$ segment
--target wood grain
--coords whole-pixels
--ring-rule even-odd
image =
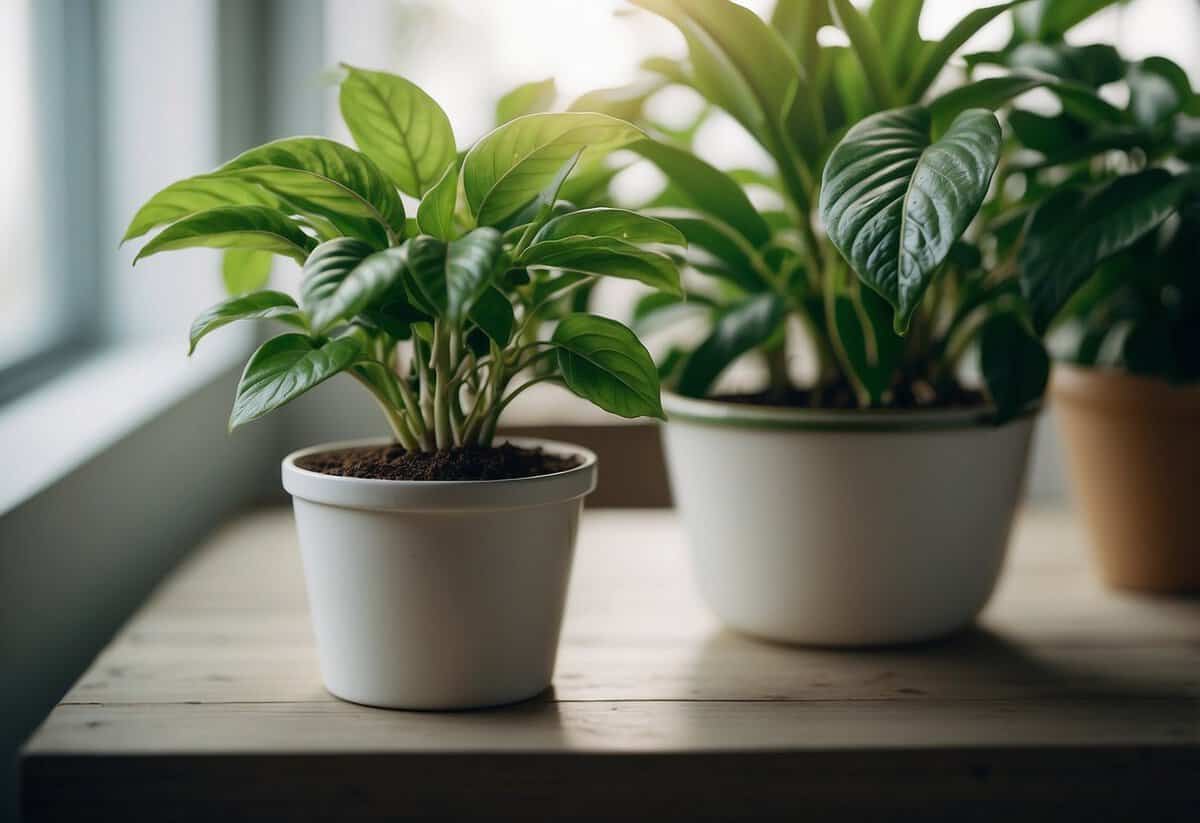
[[[653,819],[835,813],[845,819],[889,819],[906,811],[953,820],[1010,819],[1031,803],[1051,804],[1060,820],[1153,810],[1157,819],[1188,819],[1200,770],[1200,602],[1127,596],[1102,589],[1087,568],[1086,548],[1071,518],[1060,511],[1028,511],[1021,517],[1004,581],[976,628],[942,642],[900,649],[852,652],[791,648],[751,640],[722,629],[695,597],[680,532],[669,511],[599,511],[585,515],[554,688],[537,699],[507,709],[449,714],[393,712],[346,704],[327,695],[320,685],[290,513],[283,509],[246,516],[219,533],[174,574],[95,662],[27,745],[23,757],[24,807],[31,820],[276,820],[358,820],[421,817]]]

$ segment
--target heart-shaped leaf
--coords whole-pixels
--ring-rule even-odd
[[[657,370],[648,352],[631,330],[617,321],[593,315],[580,313],[568,315],[558,323],[551,341],[557,348],[557,360],[565,384],[575,394],[614,414],[628,418],[647,416],[663,419]]]
[[[1050,364],[1047,352],[1041,341],[1010,311],[988,317],[980,332],[980,368],[996,412],[996,423],[1002,423],[1016,416],[1043,395],[1048,380]]]
[[[264,251],[241,249],[229,249],[224,253],[222,261],[222,277],[227,293],[233,296],[245,294],[264,288],[269,280],[273,259],[272,254]]]
[[[713,215],[742,234],[754,248],[768,243],[771,235],[770,228],[751,202],[743,189],[729,176],[687,151],[645,139],[629,147],[657,166],[686,198],[688,206]]]
[[[971,109],[957,116],[941,139],[932,141],[930,113],[922,107],[912,106],[875,114],[853,126],[834,150],[826,164],[820,200],[821,216],[831,240],[863,281],[884,297],[895,308],[895,329],[903,334],[934,273],[979,210],[1000,156],[1001,127],[992,112]]]
[[[447,242],[455,237],[455,220],[459,183],[459,171],[461,167],[461,160],[457,160],[448,167],[440,180],[431,188],[418,206],[417,221],[421,232]]]
[[[525,115],[550,111],[557,95],[556,85],[553,78],[547,78],[541,81],[527,83],[520,85],[501,96],[496,105],[495,116],[495,124],[499,126]],[[593,109],[581,109],[590,111]]]
[[[552,219],[542,226],[534,238],[534,242],[557,240],[578,236],[587,237],[606,237],[632,243],[657,243],[686,246],[687,242],[679,230],[666,222],[624,209],[599,207],[571,212]]]
[[[448,244],[428,236],[415,237],[408,245],[408,269],[424,300],[436,315],[441,315],[455,327],[459,327],[490,284],[501,248],[501,234],[494,229],[483,226]]]
[[[352,337],[342,337],[317,345],[307,336],[300,334],[285,334],[267,341],[252,355],[239,382],[229,423],[230,430],[257,419],[292,400],[347,368],[360,356],[360,344]]]
[[[582,151],[590,155],[612,151],[646,136],[632,124],[601,114],[568,112],[526,115],[501,126],[481,139],[466,155],[462,171],[464,189],[468,203],[479,224],[484,226],[495,225],[521,209],[551,183],[565,162]]]
[[[1156,227],[1174,211],[1187,182],[1160,168],[1121,177],[1092,192],[1072,187],[1058,189],[1037,207],[1025,228],[1025,239],[1018,256],[1022,289],[1032,309],[1035,328],[1040,332],[1046,330],[1064,304],[1103,260],[1128,247]]]
[[[765,342],[775,334],[786,314],[786,307],[777,295],[765,293],[747,299],[720,314],[711,333],[687,359],[678,380],[677,389],[681,394],[694,397],[704,397],[724,369],[740,356]]]
[[[173,183],[156,194],[140,208],[133,218],[123,238],[122,243],[140,236],[159,226],[174,222],[180,218],[219,207],[249,205],[279,209],[282,205],[277,197],[253,181],[210,175],[200,175]]]
[[[321,334],[340,320],[349,320],[392,291],[401,279],[401,273],[407,263],[407,248],[395,247],[372,253],[352,263],[361,247],[349,253],[343,246],[337,252],[321,256],[315,267],[306,266],[306,277],[304,293],[305,308],[309,315],[313,334]],[[314,253],[314,259],[323,248],[319,247]]]
[[[316,242],[302,231],[297,223],[274,209],[261,206],[228,206],[211,209],[187,216],[169,226],[153,238],[139,251],[133,262],[160,252],[193,247],[234,248],[265,251],[286,256],[303,263]]]
[[[355,221],[370,221],[394,238],[403,237],[405,232],[405,213],[401,199],[387,176],[365,155],[338,142],[322,138],[302,137],[279,140],[245,152],[219,169],[217,174],[258,183],[303,212],[310,212],[327,218],[344,231],[357,228]],[[371,243],[373,237],[366,236],[359,238]]]
[[[519,260],[520,264],[528,267],[555,268],[592,275],[610,276],[638,281],[657,289],[671,293],[682,294],[678,270],[670,258],[660,253],[640,248],[624,241],[606,237],[569,237],[564,239],[539,242],[530,246]]]
[[[239,320],[290,317],[295,318],[299,323],[299,314],[295,303],[289,295],[273,291],[262,291],[235,297],[213,306],[197,317],[191,327],[189,335],[189,355],[193,353],[199,341],[209,333],[225,325]]]
[[[454,161],[456,154],[455,140],[449,119],[437,102],[412,82],[393,74],[359,69],[343,64],[348,73],[341,85],[339,103],[343,118],[359,148],[407,194],[419,198],[432,188]]]

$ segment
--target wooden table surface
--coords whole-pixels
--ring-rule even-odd
[[[553,690],[512,708],[460,713],[410,713],[367,708],[335,700],[320,685],[290,511],[276,510],[246,516],[221,531],[171,578],[104,651],[27,744],[22,757],[23,805],[30,820],[352,820],[471,816],[522,819],[740,818],[809,812],[813,819],[887,819],[906,814],[957,820],[1007,819],[1030,810],[1052,810],[1056,819],[1200,819],[1200,603],[1104,591],[1088,568],[1084,539],[1067,513],[1028,510],[1019,522],[1004,580],[977,628],[945,641],[902,649],[846,651],[792,648],[755,641],[722,629],[693,593],[681,532],[670,511],[597,510],[584,518]]]

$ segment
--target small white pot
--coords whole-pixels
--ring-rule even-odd
[[[748,406],[664,394],[666,451],[673,492],[690,546],[698,589],[711,608],[733,629],[782,642],[831,646],[881,645],[914,642],[949,633],[971,622],[986,603],[998,579],[1022,485],[1034,417],[1033,412],[999,427],[988,425],[979,411],[899,412],[832,412]]]
[[[461,709],[509,703],[533,697],[551,683],[582,498],[596,487],[596,456],[588,450],[558,442],[512,438],[514,445],[542,448],[554,454],[579,456],[582,465],[557,474],[510,480],[445,482],[354,479],[298,469],[295,460],[311,453],[381,441],[330,444],[295,452],[282,461],[283,486],[292,495],[323,681],[331,693],[346,700],[380,707],[418,709]]]

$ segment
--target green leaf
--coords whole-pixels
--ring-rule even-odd
[[[747,299],[720,314],[710,335],[686,360],[676,386],[680,393],[692,397],[704,397],[723,370],[741,355],[762,344],[773,336],[786,315],[786,307],[777,295],[765,293]]]
[[[669,257],[660,253],[640,248],[624,241],[606,237],[569,237],[564,239],[538,242],[529,247],[519,261],[521,265],[539,268],[556,268],[591,275],[600,275],[636,280],[659,290],[678,294],[682,293],[678,270]]]
[[[1118,178],[1092,192],[1070,187],[1058,189],[1037,207],[1026,226],[1025,239],[1018,256],[1022,289],[1032,309],[1035,329],[1045,331],[1066,302],[1102,261],[1128,247],[1163,222],[1175,209],[1186,182],[1161,169],[1152,169]]]
[[[829,237],[862,280],[884,297],[896,310],[895,329],[903,334],[933,275],[980,208],[999,158],[1001,129],[993,113],[982,110],[969,110],[958,116],[941,139],[932,142],[930,112],[920,107],[908,107],[872,115],[854,126],[833,151],[826,166],[821,194],[820,211]]]
[[[211,209],[188,216],[172,224],[146,243],[136,256],[134,262],[159,252],[194,247],[233,248],[262,251],[287,256],[303,263],[315,242],[299,228],[298,224],[274,209],[261,206],[228,206]]]
[[[783,155],[782,119],[793,99],[803,99],[807,111],[815,111],[816,106],[796,58],[781,35],[750,10],[729,0],[631,0],[634,4],[662,16],[678,28],[687,42],[692,68],[692,85],[704,96],[736,119],[773,154]]]
[[[762,291],[770,286],[770,280],[766,272],[766,266],[761,256],[742,235],[726,224],[716,218],[700,212],[686,209],[649,209],[645,213],[672,225],[683,234],[689,245],[689,260],[696,262],[695,251],[700,250],[710,255],[724,265],[720,268],[704,270],[734,284],[743,291],[752,292]]]
[[[1059,153],[1070,146],[1079,144],[1087,138],[1087,129],[1075,119],[1067,115],[1047,116],[1024,110],[1014,110],[1009,113],[1007,121],[1018,141],[1025,147],[1049,156]]]
[[[919,32],[919,23],[925,0],[886,0],[870,4],[869,15],[883,41],[885,63],[895,78],[895,84],[900,85],[907,80],[912,70],[917,47],[922,43]]]
[[[459,175],[462,160],[457,160],[448,167],[440,180],[431,188],[418,206],[417,219],[421,232],[447,242],[455,237],[455,214],[457,206]]]
[[[556,83],[552,77],[544,80],[522,84],[503,95],[496,104],[495,124],[499,126],[525,115],[545,112],[551,110],[557,95]]]
[[[479,228],[448,244],[428,236],[419,236],[408,243],[409,270],[424,300],[455,328],[460,327],[472,308],[489,286],[501,247],[501,235],[494,228]]]
[[[770,228],[752,204],[743,189],[730,177],[689,152],[649,140],[645,140],[634,144],[628,148],[644,157],[660,169],[678,190],[686,196],[692,206],[716,217],[742,234],[752,246],[758,247],[770,241]]]
[[[1163,57],[1151,57],[1132,66],[1127,79],[1130,91],[1129,109],[1136,123],[1145,128],[1151,128],[1162,123],[1183,109],[1193,95],[1187,75],[1177,64]]]
[[[285,316],[298,317],[296,304],[288,295],[273,291],[261,291],[255,293],[238,296],[217,304],[198,316],[191,326],[189,337],[189,355],[193,353],[199,341],[214,330],[233,322],[246,319],[261,319]]]
[[[245,152],[219,169],[217,174],[258,183],[303,212],[310,212],[329,219],[343,231],[354,227],[354,221],[371,221],[395,237],[404,237],[405,215],[401,199],[387,176],[365,155],[340,143],[322,138],[301,137],[276,141]],[[373,238],[366,236],[359,238],[370,242]]]
[[[309,256],[304,265],[300,293],[301,304],[312,319],[320,306],[331,298],[348,276],[360,263],[374,252],[371,245],[355,238],[339,237],[319,244]],[[324,330],[313,319],[314,332]]]
[[[500,347],[507,346],[511,338],[515,324],[513,306],[507,297],[495,287],[490,287],[484,290],[469,313],[469,318],[492,340]]]
[[[986,320],[980,332],[980,368],[996,412],[995,423],[1000,424],[1015,417],[1043,395],[1048,380],[1050,363],[1045,347],[1012,312],[994,314]]]
[[[814,73],[821,48],[817,42],[817,33],[822,26],[834,24],[826,0],[776,0],[769,23],[784,39],[799,62],[811,77]],[[876,7],[888,5],[876,3]]]
[[[349,73],[341,85],[339,103],[343,119],[361,150],[383,170],[402,191],[414,197],[422,197],[456,159],[455,139],[448,117],[435,100],[407,79],[388,73],[365,70],[342,64]]]
[[[200,212],[226,206],[261,206],[279,209],[282,205],[277,197],[252,181],[208,175],[200,175],[173,183],[156,194],[140,208],[133,218],[123,238],[122,243],[140,236],[157,227]]]
[[[599,112],[631,122],[644,121],[646,101],[668,84],[664,77],[650,77],[624,86],[594,90],[581,95],[568,106],[568,111],[583,112]]]
[[[222,261],[222,276],[227,293],[234,296],[256,291],[265,287],[269,279],[273,261],[272,253],[267,252],[235,248],[225,251]]]
[[[1017,9],[1014,18],[1014,27],[1018,35],[1046,41],[1054,41],[1060,39],[1067,31],[1099,11],[1122,0],[1036,0],[1023,8]]]
[[[564,382],[572,392],[611,413],[628,418],[646,416],[665,419],[662,411],[657,370],[650,355],[632,331],[617,321],[593,315],[580,313],[568,315],[558,323],[551,341],[557,347],[557,360]]]
[[[960,19],[941,40],[922,43],[913,73],[900,97],[906,101],[917,101],[922,97],[949,60],[967,41],[998,16],[1026,0],[1012,0],[973,10]]]
[[[933,117],[935,134],[940,134],[961,112],[974,108],[996,109],[1010,100],[1035,88],[1044,87],[1059,96],[1065,109],[1093,122],[1120,123],[1124,121],[1124,115],[1092,90],[1079,84],[1060,80],[1050,75],[1027,71],[1022,71],[984,79],[956,87],[928,104]]]
[[[353,337],[342,337],[317,345],[307,336],[300,334],[285,334],[269,340],[252,355],[239,382],[229,423],[230,430],[257,419],[287,403],[350,366],[360,355],[360,345]]]
[[[896,104],[896,91],[888,71],[884,64],[885,54],[877,32],[869,19],[849,0],[829,0],[839,25],[849,38],[854,52],[876,99],[882,107],[889,107]]]
[[[1053,43],[1027,42],[1020,44],[1010,52],[1001,52],[997,62],[1010,68],[1040,71],[1094,88],[1119,80],[1125,75],[1127,67],[1119,53],[1113,46],[1105,44],[1094,44],[1078,47],[1061,42]]]
[[[682,246],[686,246],[686,240],[677,228],[663,221],[624,209],[600,207],[573,212],[551,219],[535,235],[534,242],[557,240],[578,236],[589,237],[606,237],[632,243],[659,243]]]
[[[633,125],[601,114],[568,113],[526,115],[501,126],[483,138],[467,153],[462,170],[464,189],[471,210],[480,225],[494,225],[520,210],[552,182],[566,161],[582,151],[589,156],[623,147],[646,136]]]
[[[390,293],[401,280],[401,274],[407,263],[407,249],[403,247],[394,247],[370,254],[344,273],[323,298],[310,307],[307,303],[305,307],[310,316],[312,331],[317,334],[322,333],[340,320],[349,320]]]

